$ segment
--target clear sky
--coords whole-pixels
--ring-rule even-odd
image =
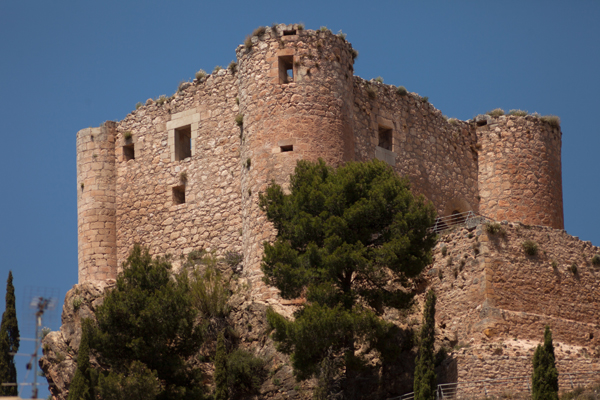
[[[13,270],[20,324],[29,326],[22,336],[33,337],[31,318],[22,307],[27,287],[56,288],[61,305],[65,294],[77,281],[76,169],[75,136],[79,129],[99,126],[103,121],[123,119],[140,101],[174,93],[180,81],[192,79],[198,68],[210,72],[217,65],[225,66],[235,58],[235,48],[258,25],[303,22],[308,30],[326,26],[334,32],[342,30],[359,53],[355,66],[355,74],[367,79],[383,76],[385,83],[404,86],[410,91],[429,97],[430,102],[448,116],[466,120],[497,107],[558,115],[562,121],[563,140],[562,159],[565,229],[569,233],[600,246],[600,171],[598,113],[600,105],[600,2],[596,1],[312,1],[150,1],[0,0],[0,129],[2,154],[0,158],[1,197],[0,203],[0,311],[4,311],[4,284],[9,268]],[[55,330],[60,325],[59,308],[53,321],[45,323]],[[25,377],[23,356],[19,361],[19,382]]]

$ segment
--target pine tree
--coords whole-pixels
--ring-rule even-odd
[[[552,340],[552,335],[549,326],[546,325],[544,335],[544,344],[537,347],[533,358],[532,393],[532,400],[558,400],[558,372],[555,363],[554,348]]]
[[[434,400],[436,392],[436,378],[434,358],[435,324],[435,310],[436,296],[432,289],[427,294],[423,318],[423,325],[421,329],[419,347],[414,376],[414,400]]]
[[[215,383],[215,393],[214,400],[227,400],[229,396],[228,397],[227,375],[227,353],[224,341],[224,336],[221,332],[218,337],[216,350],[215,363],[215,371],[214,375]]]
[[[69,389],[69,394],[67,400],[79,400],[83,399],[88,400],[93,398],[92,392],[93,390],[91,379],[91,369],[89,357],[89,339],[91,326],[89,319],[82,320],[82,334],[77,359],[77,369]]]
[[[18,325],[16,313],[15,300],[12,271],[9,271],[7,282],[5,309],[0,326],[0,382],[5,383],[17,383],[17,377],[13,354],[18,352],[20,342]],[[0,386],[0,396],[17,396],[19,389],[15,386]]]

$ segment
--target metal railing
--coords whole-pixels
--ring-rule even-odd
[[[448,230],[460,227],[472,228],[487,221],[493,221],[489,218],[471,211],[461,213],[456,213],[443,217],[438,217],[434,225],[430,230],[438,234]]]
[[[437,385],[436,399],[447,399],[457,400],[462,399],[485,398],[492,396],[509,397],[516,394],[531,394],[531,376],[523,376],[519,377],[512,377],[465,382],[447,383]],[[592,371],[590,372],[567,372],[559,373],[559,388],[562,390],[570,390],[592,384],[600,380],[600,371]],[[403,395],[387,399],[388,400],[414,400],[414,391]]]

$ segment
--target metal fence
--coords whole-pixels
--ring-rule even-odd
[[[433,227],[429,228],[434,232],[439,234],[447,230],[453,229],[459,227],[464,227],[471,228],[483,223],[487,221],[492,221],[491,219],[482,215],[476,213],[472,211],[460,213],[455,213],[448,216],[442,217],[438,217]]]
[[[531,395],[531,376],[523,376],[521,377],[512,377],[465,382],[449,383],[437,385],[436,398],[453,400],[494,397],[507,398],[514,398],[515,395]],[[560,390],[572,390],[578,387],[583,387],[600,381],[600,371],[592,371],[588,372],[567,372],[559,373],[559,386]],[[412,392],[403,395],[387,399],[388,400],[414,400],[414,393]]]

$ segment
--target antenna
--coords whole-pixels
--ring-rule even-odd
[[[27,302],[27,307],[30,311],[30,317],[26,321],[33,321],[35,328],[35,335],[33,340],[35,344],[34,350],[26,367],[28,371],[25,379],[26,381],[29,374],[33,367],[32,399],[37,399],[38,391],[37,383],[38,371],[38,353],[42,339],[41,335],[42,329],[42,318],[53,316],[58,300],[58,296],[59,290],[51,288],[26,287],[25,292],[24,301]],[[24,386],[29,385],[25,382],[20,384],[21,388],[19,397]],[[31,324],[30,322],[26,326],[31,332]]]

